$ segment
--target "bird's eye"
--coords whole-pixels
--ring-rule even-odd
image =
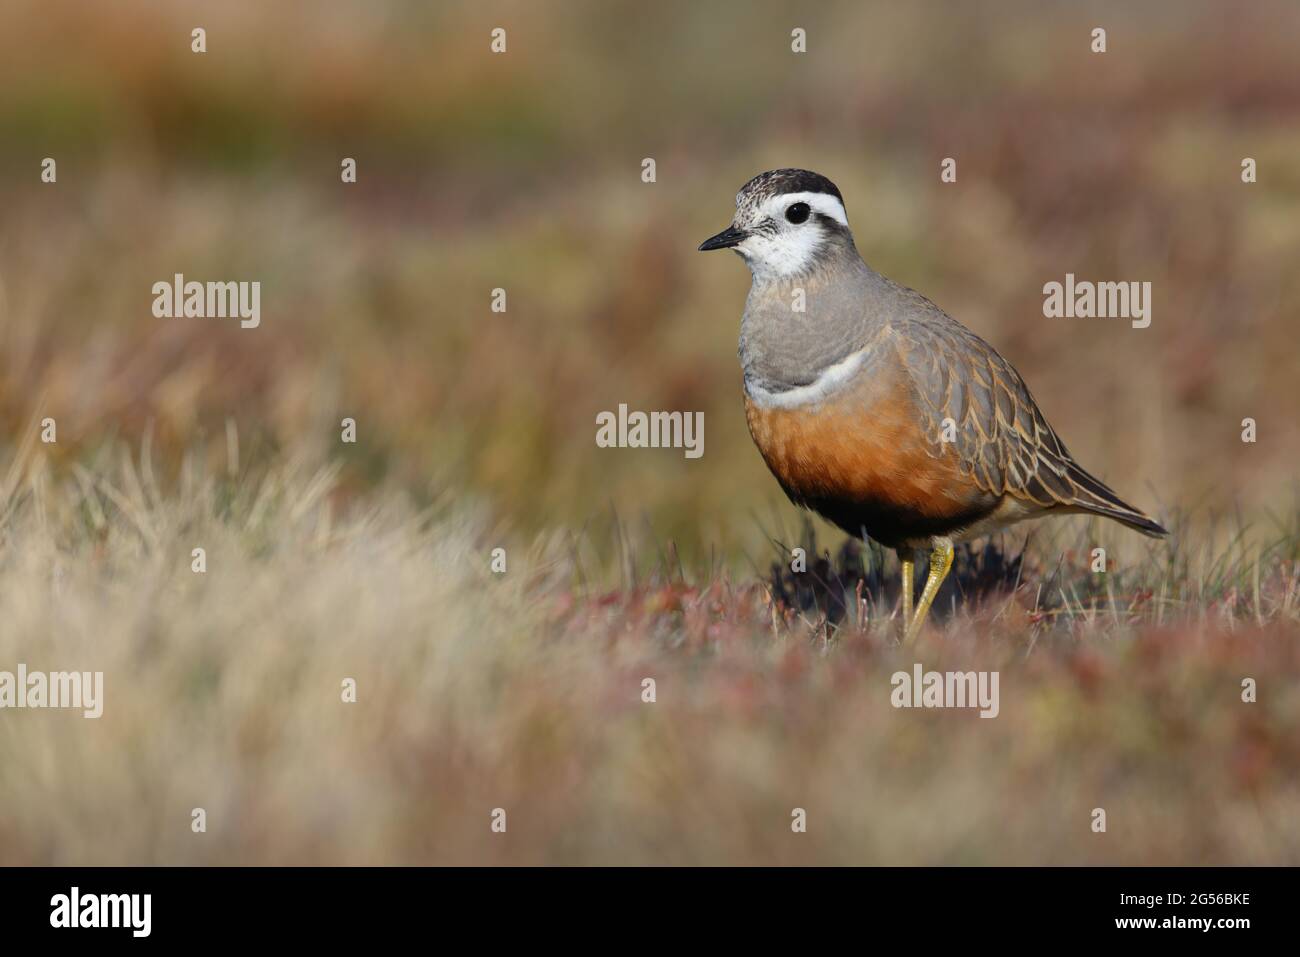
[[[808,204],[803,202],[798,202],[787,208],[785,215],[788,221],[794,224],[800,224],[806,221],[810,214],[810,208]]]

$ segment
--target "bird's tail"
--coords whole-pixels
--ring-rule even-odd
[[[1085,512],[1101,515],[1119,522],[1149,537],[1162,538],[1169,534],[1167,530],[1144,513],[1121,500],[1109,487],[1071,461],[1067,466],[1067,475],[1075,487],[1076,493],[1071,506]]]

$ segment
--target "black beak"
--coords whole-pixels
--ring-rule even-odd
[[[745,240],[748,235],[745,231],[730,225],[727,229],[706,240],[698,248],[699,252],[734,247]]]

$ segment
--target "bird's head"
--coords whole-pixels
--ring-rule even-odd
[[[788,279],[808,273],[835,250],[853,246],[842,197],[837,187],[823,175],[800,169],[780,169],[762,173],[747,182],[736,195],[736,212],[731,225],[699,246],[700,251],[732,248],[745,260],[756,280],[764,281]]]

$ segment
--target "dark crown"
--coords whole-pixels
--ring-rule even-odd
[[[843,204],[843,197],[833,182],[818,173],[802,169],[788,168],[769,171],[757,175],[741,188],[739,196],[759,205],[774,196],[790,193],[805,192],[822,193],[832,195]]]

